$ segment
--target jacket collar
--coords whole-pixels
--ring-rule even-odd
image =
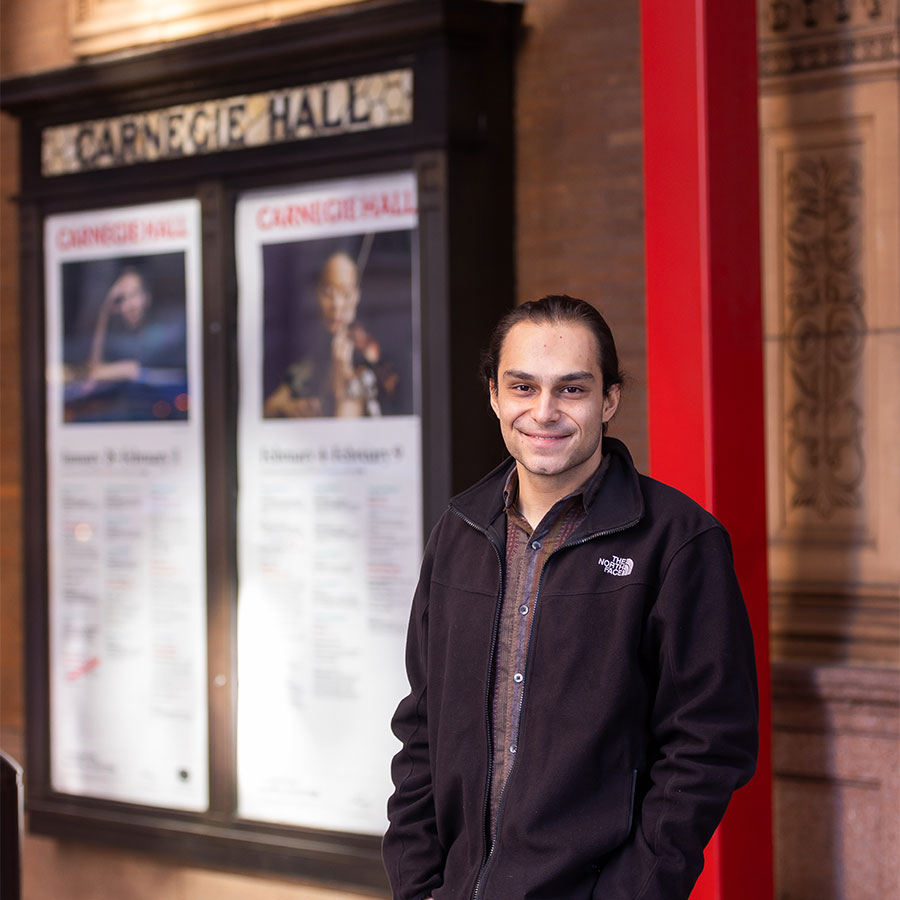
[[[610,467],[601,484],[599,492],[589,507],[587,517],[572,538],[576,539],[599,532],[616,531],[637,523],[644,515],[644,503],[638,474],[626,445],[615,438],[605,437],[603,441],[604,454],[611,455]],[[514,461],[509,457],[473,486],[450,499],[450,507],[485,532],[504,510],[503,489]]]

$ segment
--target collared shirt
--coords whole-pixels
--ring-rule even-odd
[[[526,663],[534,613],[539,597],[541,574],[550,555],[569,539],[585,518],[589,507],[595,498],[609,463],[606,455],[592,476],[580,487],[555,503],[534,530],[518,510],[518,474],[515,466],[508,477],[504,491],[505,511],[507,519],[506,555],[506,577],[501,605],[494,671],[494,682],[491,711],[493,763],[489,802],[491,839],[493,840],[502,790],[511,771],[518,747],[519,727],[527,674]]]

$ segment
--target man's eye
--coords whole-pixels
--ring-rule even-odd
[[[532,389],[529,385],[523,384],[517,384],[512,386],[512,390],[515,392],[519,392],[524,393],[528,392]]]
[[[572,395],[582,393],[583,389],[576,385],[569,385],[564,387],[562,391],[563,393]]]

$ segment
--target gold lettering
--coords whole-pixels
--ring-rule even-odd
[[[169,115],[167,122],[167,155],[174,156],[179,156],[184,154],[184,137],[183,128],[184,122],[182,113],[174,113]]]
[[[268,141],[274,142],[286,139],[288,135],[289,94],[273,93],[270,97],[268,110],[269,126]]]
[[[244,146],[244,140],[245,118],[246,109],[244,101],[229,104],[227,117],[228,127],[228,147]]]
[[[323,135],[386,127],[412,121],[412,70],[405,69],[310,85],[170,107],[105,119],[47,127],[42,132],[42,174],[53,175],[250,146],[261,146],[286,140],[301,140]],[[379,214],[370,208],[369,214]]]
[[[208,114],[203,108],[198,108],[194,113],[189,126],[189,132],[192,139],[195,152],[201,152],[207,148],[211,131]]]

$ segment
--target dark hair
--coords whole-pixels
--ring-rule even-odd
[[[621,385],[624,380],[624,374],[619,368],[618,356],[612,332],[602,315],[590,304],[583,300],[564,295],[548,295],[537,300],[524,303],[507,312],[498,322],[491,334],[487,348],[481,355],[481,376],[490,391],[491,384],[497,385],[500,354],[507,335],[514,326],[522,322],[541,324],[576,323],[586,326],[595,337],[597,342],[604,395],[613,387]]]
[[[146,275],[138,265],[127,262],[119,267],[111,284],[115,284],[118,280],[127,275],[134,275],[138,280],[142,289],[149,299],[151,298],[150,284]]]

